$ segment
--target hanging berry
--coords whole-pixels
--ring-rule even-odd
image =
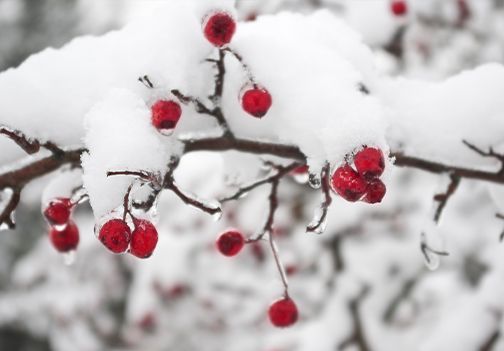
[[[58,228],[51,227],[49,234],[50,241],[57,251],[64,253],[74,250],[77,248],[79,241],[79,231],[77,226],[74,222],[70,220],[65,228],[61,230],[56,229]]]
[[[233,17],[229,13],[222,11],[218,11],[210,14],[206,16],[203,24],[203,28],[204,34],[207,40],[212,44],[217,47],[221,47],[230,43],[234,34],[236,30],[236,23]]]
[[[406,1],[407,0],[392,0],[390,4],[390,9],[393,15],[397,16],[398,17],[404,16],[407,14],[408,10],[408,5]]]
[[[245,243],[245,239],[242,233],[238,231],[234,230],[230,230],[221,234],[217,240],[216,244],[219,251],[222,254],[229,257],[237,255],[242,249]]]
[[[98,237],[105,247],[107,247],[111,252],[116,253],[121,253],[125,252],[128,248],[131,238],[131,231],[127,223],[120,219],[112,219],[108,221],[100,228]]]
[[[51,201],[50,201],[44,211],[44,215],[49,224],[54,225],[65,225],[69,221],[72,209],[72,204],[70,198],[57,198]]]
[[[385,195],[386,191],[386,187],[385,185],[381,180],[377,179],[374,179],[369,181],[367,188],[366,193],[362,201],[372,204],[376,203],[380,203]]]
[[[383,173],[385,166],[384,157],[382,152],[380,149],[369,147],[365,147],[361,150],[355,155],[354,162],[357,172],[365,178],[370,179],[378,177]]]
[[[150,221],[144,220],[136,220],[135,218],[134,222],[135,228],[132,233],[131,237],[130,248],[130,253],[135,256],[139,258],[147,258],[151,256],[157,244],[158,240],[158,233],[154,225]]]
[[[159,100],[152,106],[151,111],[151,118],[153,126],[159,131],[163,134],[169,135],[177,125],[180,119],[182,114],[182,110],[180,104],[175,101],[171,100]]]
[[[272,303],[270,307],[268,312],[269,318],[272,324],[277,327],[281,328],[288,327],[296,323],[298,318],[298,310],[296,305],[293,300],[287,297],[284,297]]]
[[[366,180],[349,165],[345,164],[345,165],[340,167],[336,169],[331,178],[332,189],[338,194],[346,200],[352,202],[358,201],[365,194],[367,186]]]
[[[242,96],[241,99],[242,108],[248,113],[253,116],[257,118],[261,118],[265,116],[269,110],[272,104],[272,98],[270,94],[266,89],[256,86],[245,91]]]

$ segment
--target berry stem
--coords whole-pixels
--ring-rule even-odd
[[[257,88],[257,84],[254,77],[253,78],[252,72],[250,68],[245,62],[242,56],[238,53],[229,47],[225,48],[221,51],[228,52],[234,56],[240,64],[241,64],[242,68],[247,75],[247,77],[251,84],[253,84],[254,88]]]

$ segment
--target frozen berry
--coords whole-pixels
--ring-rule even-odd
[[[231,41],[236,29],[236,23],[233,17],[229,14],[225,12],[216,12],[209,15],[205,18],[204,25],[204,34],[207,40],[212,44],[217,47],[221,47],[227,44]]]
[[[245,91],[242,97],[242,108],[248,113],[253,116],[257,118],[261,118],[266,115],[272,104],[272,98],[269,92],[263,88],[255,87]]]
[[[243,235],[239,232],[234,230],[230,230],[225,232],[220,235],[216,242],[218,250],[224,255],[229,257],[237,255],[241,250],[245,244],[245,240]]]
[[[384,159],[382,151],[376,148],[369,147],[365,147],[355,155],[354,162],[358,173],[367,179],[378,177],[383,173],[385,166]]]
[[[176,102],[172,100],[160,100],[153,105],[151,110],[152,114],[152,124],[161,132],[173,130],[176,126],[181,116],[182,112],[180,105]]]
[[[380,180],[378,179],[372,179],[368,184],[366,194],[363,199],[363,201],[372,204],[381,202],[386,192],[386,187],[384,183]]]
[[[68,252],[76,249],[79,242],[79,232],[78,228],[74,222],[70,220],[65,228],[61,230],[51,227],[49,234],[50,241],[57,251],[62,252]]]
[[[157,244],[158,238],[158,233],[154,225],[150,222],[146,220],[134,220],[135,228],[132,233],[131,237],[130,248],[130,253],[135,256],[141,258],[147,258],[151,256]]]
[[[367,186],[366,180],[358,173],[351,167],[347,163],[343,166],[337,168],[333,175],[331,179],[331,184],[334,191],[342,197],[348,201],[353,202],[357,201],[365,194]]]
[[[52,225],[62,225],[66,224],[69,220],[72,208],[72,204],[69,198],[56,198],[50,202],[44,211],[44,215],[48,222]]]
[[[392,0],[391,5],[390,3],[390,8],[392,12],[395,16],[403,16],[407,14],[408,10],[408,6],[405,0]]]
[[[292,325],[297,322],[298,316],[298,312],[297,307],[293,301],[289,297],[284,297],[272,303],[270,307],[268,312],[269,318],[272,324],[277,327],[287,327]]]
[[[128,248],[131,238],[131,231],[127,223],[120,219],[111,219],[102,226],[99,231],[99,239],[103,244],[106,247],[111,251],[115,253],[121,253],[125,252]]]

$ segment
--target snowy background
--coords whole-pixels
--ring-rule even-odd
[[[451,177],[397,166],[388,158],[383,178],[388,191],[382,204],[349,203],[334,195],[323,235],[305,232],[320,202],[320,191],[306,183],[307,175],[285,177],[280,184],[275,236],[289,280],[290,295],[299,307],[300,319],[292,328],[274,329],[267,319],[268,305],[282,294],[282,285],[267,243],[247,245],[237,258],[225,258],[216,251],[214,243],[219,232],[233,226],[251,237],[260,230],[267,214],[269,186],[258,188],[242,199],[224,204],[220,221],[185,204],[171,192],[163,191],[155,209],[145,215],[156,222],[160,237],[154,256],[146,260],[109,253],[94,236],[94,226],[120,206],[131,179],[106,179],[105,171],[123,169],[165,172],[171,156],[181,154],[183,139],[220,134],[214,120],[197,114],[191,105],[184,105],[182,119],[171,137],[159,135],[148,122],[149,105],[175,88],[194,96],[205,96],[214,83],[212,66],[203,61],[216,53],[201,33],[201,18],[212,8],[226,9],[241,19],[230,47],[241,54],[256,79],[270,91],[275,101],[269,114],[261,120],[248,117],[241,109],[238,95],[247,77],[239,63],[229,56],[222,104],[230,129],[239,137],[295,145],[306,155],[311,174],[318,174],[327,160],[333,169],[363,144],[456,167],[497,172],[502,164],[496,157],[484,157],[462,143],[463,139],[484,150],[504,151],[504,0],[409,0],[407,15],[393,16],[389,0],[273,0],[203,1],[169,0],[0,0],[0,124],[21,130],[28,135],[69,148],[84,146],[91,152],[82,157],[82,170],[58,171],[27,185],[16,213],[17,229],[0,232],[0,350],[61,351],[139,350],[214,351],[445,350],[467,351],[504,350],[504,258],[499,240],[504,224],[495,214],[504,212],[504,188],[497,183],[463,178],[436,225],[433,218],[437,205],[432,196],[445,192]],[[174,175],[179,187],[210,201],[230,195],[237,187],[265,176],[264,157],[231,151],[222,153],[197,152],[184,155]],[[48,199],[72,185],[83,183],[91,201],[78,207],[74,216],[82,236],[73,264],[52,248],[40,209]],[[0,135],[0,175],[26,161],[26,155],[10,140]],[[427,264],[420,248],[422,242],[450,256],[431,255]],[[148,89],[136,79],[147,74],[153,81],[156,89]],[[138,199],[147,196],[144,188],[135,190]],[[371,94],[358,90],[362,83]]]

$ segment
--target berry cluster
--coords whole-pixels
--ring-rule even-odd
[[[49,236],[50,241],[57,251],[65,253],[75,250],[77,248],[79,241],[79,231],[77,226],[71,218],[72,211],[75,205],[69,198],[55,198],[46,206],[43,212],[44,216],[49,224],[50,225]]]
[[[273,302],[270,306],[268,312],[268,316],[270,321],[274,326],[283,328],[284,327],[288,327],[296,323],[298,316],[298,310],[296,305],[290,297],[286,296]],[[216,244],[218,251],[223,255],[229,257],[236,256],[243,248],[246,243],[257,244],[256,240],[251,240],[247,241],[241,232],[233,229],[223,232],[217,239]]]
[[[104,223],[99,230],[98,237],[104,246],[112,252],[118,254],[123,253],[127,251],[131,254],[139,258],[147,258],[151,256],[157,244],[158,238],[158,233],[154,225],[149,221],[132,217],[134,228],[132,232],[126,220],[117,218],[111,219]]]
[[[235,33],[237,25],[233,17],[225,11],[215,11],[205,16],[203,23],[203,33],[206,39],[214,46],[221,50],[230,43]],[[246,84],[240,97],[241,106],[245,112],[256,118],[262,118],[267,114],[272,104],[272,98],[269,92],[265,88],[260,86],[250,78],[250,82]],[[165,135],[170,135],[177,125],[182,115],[182,110],[180,104],[172,99],[159,100],[152,105],[151,110],[151,121],[153,126],[161,133]],[[242,60],[238,54],[234,56]]]
[[[347,162],[335,170],[331,178],[332,189],[339,195],[346,200],[351,202],[355,202],[359,200],[372,204],[381,202],[386,192],[386,186],[379,178],[384,171],[385,165],[383,153],[380,149],[369,147],[365,147],[354,156],[354,163],[356,170]]]

